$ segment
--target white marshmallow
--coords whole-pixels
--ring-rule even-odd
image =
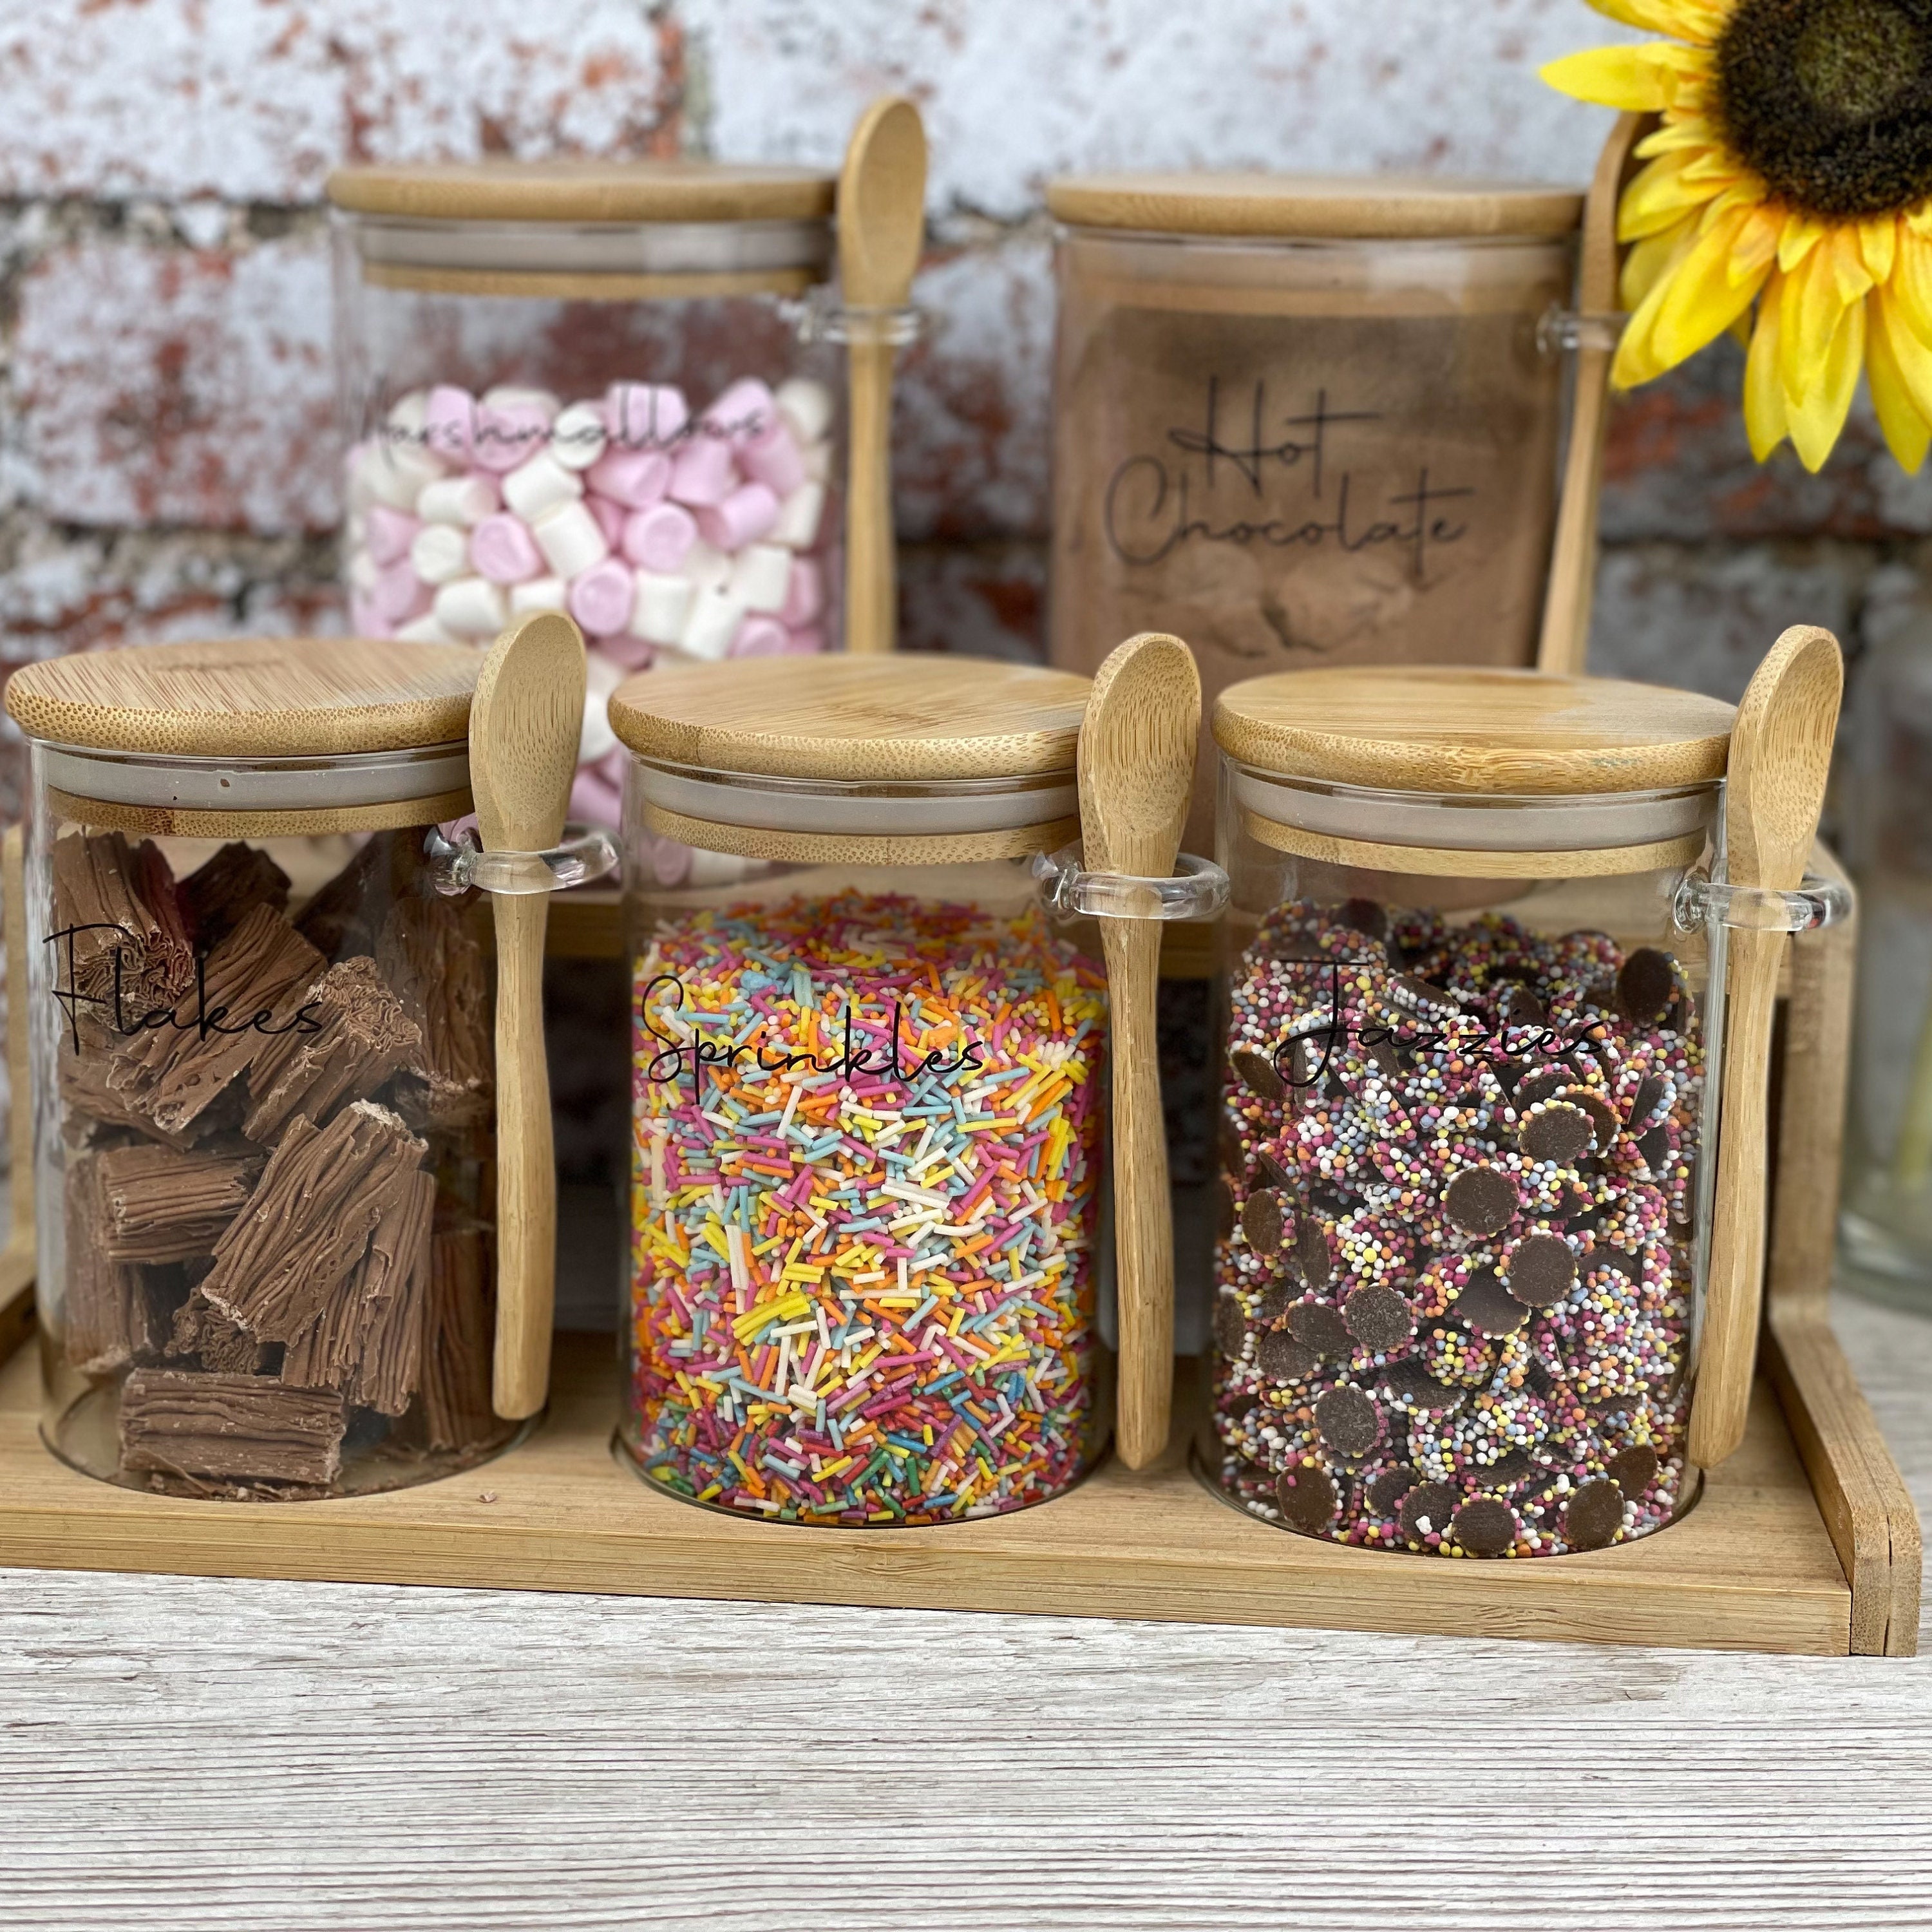
[[[427,417],[428,390],[418,389],[407,392],[394,401],[386,415],[386,423],[398,440],[420,438],[424,430]]]
[[[409,555],[411,568],[423,583],[435,585],[446,584],[468,573],[468,542],[462,530],[446,523],[425,523],[411,542]]]
[[[693,542],[678,572],[698,590],[722,589],[728,584],[732,574],[732,561],[728,555],[700,538]]]
[[[509,609],[513,616],[540,610],[564,610],[566,608],[567,586],[562,578],[552,575],[531,579],[511,586],[508,595]]]
[[[575,472],[561,465],[548,450],[542,450],[503,476],[500,488],[506,506],[526,522],[532,522],[545,512],[583,496],[584,484]]]
[[[559,412],[560,400],[554,394],[537,388],[502,384],[484,392],[478,400],[485,408],[506,410],[518,407],[533,408],[553,420]]]
[[[792,562],[790,550],[775,544],[752,544],[736,554],[729,586],[731,594],[740,598],[750,612],[776,613],[785,604]]]
[[[466,638],[492,636],[502,628],[507,620],[506,603],[502,588],[478,576],[466,576],[445,584],[436,591],[434,608],[435,620],[447,630]]]
[[[380,573],[377,566],[365,549],[356,548],[352,551],[348,570],[349,581],[351,590],[366,595],[374,590]]]
[[[557,464],[573,472],[587,469],[602,456],[608,438],[602,404],[580,400],[567,406],[559,413],[552,425],[550,453]]]
[[[598,763],[615,749],[619,742],[607,718],[609,698],[626,676],[622,668],[595,651],[587,654],[586,697],[584,720],[580,734],[578,762],[580,765]]]
[[[397,640],[422,644],[452,644],[466,641],[446,630],[432,614],[424,614],[398,628],[393,634]]]
[[[821,482],[807,482],[782,501],[778,520],[770,533],[771,542],[796,550],[808,549],[817,539],[826,497],[826,487]]]
[[[706,589],[696,596],[679,641],[679,648],[693,658],[715,662],[725,658],[746,613],[742,602],[724,589]]]
[[[822,441],[803,447],[801,454],[806,476],[809,479],[821,483],[830,483],[832,478],[832,447],[830,441]]]
[[[609,553],[609,544],[596,518],[580,500],[571,500],[549,510],[531,524],[532,534],[554,573],[568,580],[598,564]]]
[[[442,466],[434,458],[412,443],[400,442],[365,444],[356,461],[354,475],[373,499],[404,511],[412,511],[422,489],[444,475]]]
[[[471,527],[497,511],[501,506],[495,484],[488,478],[472,474],[442,478],[424,488],[416,500],[415,513],[423,522]]]
[[[686,883],[694,888],[735,884],[742,880],[749,873],[751,862],[738,855],[712,852],[698,847],[691,850],[690,863]]]
[[[774,394],[776,403],[801,444],[816,443],[826,436],[833,416],[836,400],[830,388],[809,378],[794,377],[782,382]]]
[[[696,593],[695,587],[683,576],[659,574],[640,570],[635,573],[636,596],[629,628],[633,635],[653,644],[675,646],[680,644]]]

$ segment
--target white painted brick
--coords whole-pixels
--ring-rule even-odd
[[[47,515],[84,524],[237,526],[262,532],[331,528],[338,514],[327,253],[320,234],[298,234],[235,255],[94,239],[53,249],[22,278],[12,363],[26,490]]]
[[[158,0],[78,6],[40,2],[8,8],[0,16],[0,184],[8,194],[305,201],[316,198],[328,168],[346,159],[472,158],[479,154],[644,152],[663,118],[664,34],[640,0]]]
[[[1556,94],[1535,77],[1538,64],[1564,52],[1634,36],[1572,0],[1283,0],[1264,6],[1239,0],[983,0],[914,8],[903,0],[680,0],[708,77],[710,146],[721,157],[836,162],[854,116],[877,93],[903,91],[920,100],[932,136],[933,205],[1013,218],[1037,204],[1044,179],[1059,172],[1130,167],[1256,167],[1352,172],[1387,168],[1584,181],[1610,118]]]

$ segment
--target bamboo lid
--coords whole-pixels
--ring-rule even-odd
[[[833,212],[836,174],[802,167],[726,165],[688,161],[561,160],[352,166],[332,171],[325,190],[332,203],[346,210],[374,215],[448,221],[506,220],[563,223],[706,223],[824,219]]]
[[[1332,782],[1384,790],[1510,796],[1591,795],[1664,789],[1714,782],[1724,775],[1733,706],[1696,693],[1630,682],[1460,667],[1379,667],[1282,673],[1234,684],[1220,696],[1212,722],[1216,742],[1237,761],[1285,777]]]
[[[1428,238],[1562,236],[1578,229],[1584,202],[1581,190],[1550,184],[1396,176],[1362,176],[1212,172],[1125,172],[1059,178],[1047,186],[1047,204],[1054,217],[1076,226],[1180,234],[1324,239]]]
[[[272,638],[180,643],[80,654],[24,666],[7,683],[4,708],[32,738],[85,749],[169,756],[331,757],[448,745],[464,742],[482,654],[464,646],[416,645],[366,640]]]
[[[609,722],[622,741],[640,755],[690,767],[757,776],[853,781],[994,778],[1072,772],[1090,680],[1072,674],[998,662],[907,653],[879,657],[778,658],[654,669],[627,680],[610,700]]]

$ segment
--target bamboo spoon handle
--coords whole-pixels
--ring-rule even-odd
[[[542,978],[548,895],[496,896],[494,901],[497,951],[495,1040],[500,1132],[497,1150],[497,1234],[500,1288],[494,1363],[494,1406],[500,1415],[518,1419],[537,1413],[547,1401],[554,1304],[556,1215],[553,1126],[543,1024]]]
[[[896,551],[892,506],[890,446],[895,350],[888,342],[854,340],[849,344],[849,487],[847,518],[846,630],[848,650],[856,652],[886,652],[895,647],[896,611]]]
[[[1768,1073],[1778,974],[1785,934],[1735,928],[1729,934],[1718,1169],[1705,1304],[1688,1444],[1691,1461],[1707,1469],[1724,1462],[1743,1440],[1755,1370],[1765,1262],[1768,1160]],[[1725,799],[1726,870],[1733,884],[1789,891],[1800,884],[1824,799],[1842,681],[1841,655],[1831,634],[1810,626],[1787,630],[1755,674],[1741,704],[1731,740]]]
[[[889,652],[895,644],[896,593],[890,452],[894,346],[884,338],[883,314],[907,305],[922,243],[927,155],[923,128],[916,106],[908,99],[889,98],[872,103],[855,128],[843,163],[838,195],[838,257],[843,299],[848,310],[871,310],[870,327],[854,319],[848,349],[850,387],[845,619],[848,649],[854,652]]]
[[[1586,661],[1593,600],[1604,449],[1609,414],[1608,382],[1614,350],[1586,344],[1577,350],[1570,434],[1563,473],[1538,659],[1540,670],[1557,674],[1580,674]],[[1579,308],[1586,316],[1608,314],[1616,308],[1618,292],[1617,207],[1631,151],[1649,117],[1626,112],[1618,121],[1600,153],[1586,206],[1578,284]]]
[[[1113,1072],[1114,1204],[1119,1349],[1116,1433],[1120,1455],[1130,1468],[1145,1468],[1162,1453],[1170,1432],[1174,1327],[1174,1250],[1169,1181],[1156,1040],[1156,991],[1162,928],[1156,921],[1103,921],[1102,940],[1108,980]]]

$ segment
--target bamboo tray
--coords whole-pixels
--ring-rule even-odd
[[[1812,934],[1792,945],[1774,1119],[1779,1124],[1764,1344],[1744,1447],[1707,1478],[1702,1498],[1679,1524],[1635,1545],[1542,1561],[1460,1562],[1352,1550],[1271,1529],[1220,1501],[1187,1468],[1186,1437],[1196,1407],[1184,1400],[1165,1460],[1138,1474],[1110,1460],[1067,1496],[1016,1516],[936,1528],[869,1532],[798,1528],[743,1522],[649,1490],[612,1451],[616,1383],[610,1337],[559,1336],[553,1407],[530,1441],[495,1462],[438,1484],[376,1497],[259,1507],[160,1498],[92,1480],[60,1465],[38,1442],[37,1351],[13,1346],[31,1330],[31,1255],[17,1244],[1,1259],[0,1418],[0,1566],[398,1582],[1167,1619],[1840,1654],[1912,1654],[1917,1642],[1920,1529],[1910,1498],[1827,1320],[1855,940],[1850,926]]]

